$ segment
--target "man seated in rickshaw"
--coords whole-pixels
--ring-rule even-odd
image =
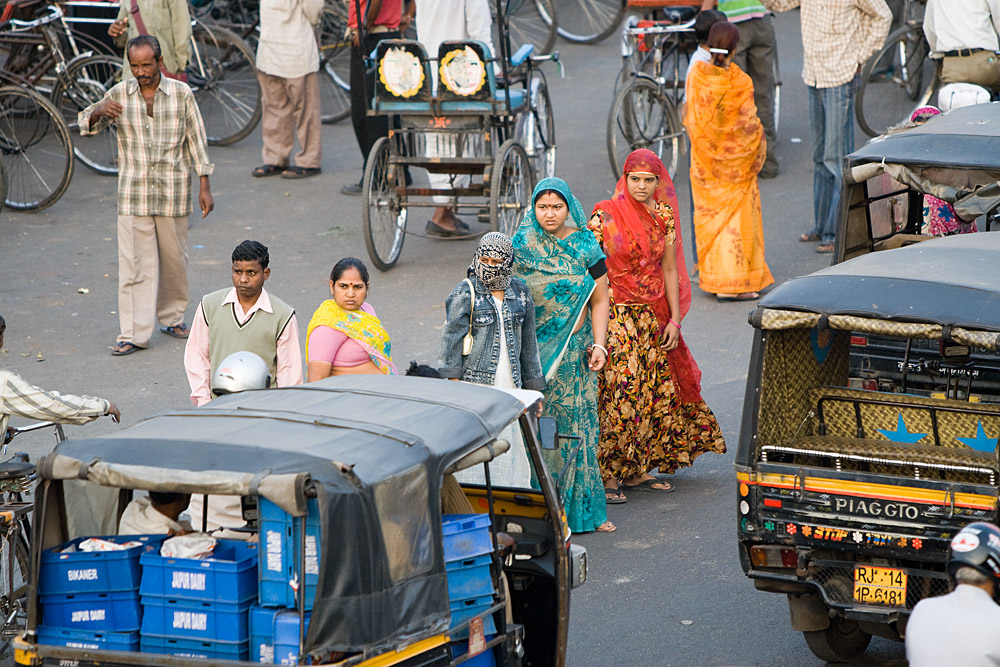
[[[126,507],[120,521],[118,534],[123,535],[157,535],[161,534],[178,535],[194,531],[188,519],[180,517],[190,504],[191,494],[156,492],[151,491],[148,495],[134,498]]]

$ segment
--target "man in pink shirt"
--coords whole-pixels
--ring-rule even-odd
[[[266,291],[263,286],[270,274],[268,248],[259,242],[247,240],[237,246],[232,255],[232,286],[204,296],[195,314],[185,351],[184,362],[194,405],[202,406],[213,398],[210,383],[220,362],[233,352],[248,351],[255,353],[267,362],[273,386],[290,386],[302,383],[302,366],[298,327],[294,311],[289,305]]]

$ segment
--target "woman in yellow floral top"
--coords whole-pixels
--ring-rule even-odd
[[[624,488],[665,493],[675,490],[671,484],[651,475],[653,470],[668,474],[691,464],[703,452],[725,453],[726,449],[717,421],[700,396],[700,372],[680,334],[681,323],[690,306],[691,291],[684,262],[681,238],[675,228],[676,194],[660,158],[649,150],[638,150],[629,155],[612,199],[598,202],[588,226],[595,233],[606,255],[611,297],[611,315],[608,334],[609,360],[600,381],[599,407],[601,428],[599,458],[608,502],[625,502]]]

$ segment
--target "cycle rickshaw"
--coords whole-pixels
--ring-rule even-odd
[[[472,211],[493,230],[513,235],[526,210],[537,178],[555,175],[555,123],[544,75],[535,67],[539,62],[558,59],[558,53],[532,57],[533,46],[525,45],[511,56],[506,11],[501,7],[499,13],[498,78],[489,46],[477,41],[444,41],[432,60],[419,42],[410,40],[383,40],[375,50],[376,80],[372,110],[367,113],[391,117],[389,136],[378,140],[369,153],[363,178],[362,226],[369,258],[381,270],[389,270],[399,258],[404,241],[409,207],[434,207],[433,195],[453,197],[454,209]],[[412,186],[409,170],[415,167],[434,173],[470,176],[467,186],[441,189]],[[433,88],[432,61],[439,67],[440,81],[435,92]]]

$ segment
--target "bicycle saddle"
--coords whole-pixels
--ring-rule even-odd
[[[19,460],[11,459],[0,464],[0,479],[11,479],[28,476],[35,472],[35,464]]]

